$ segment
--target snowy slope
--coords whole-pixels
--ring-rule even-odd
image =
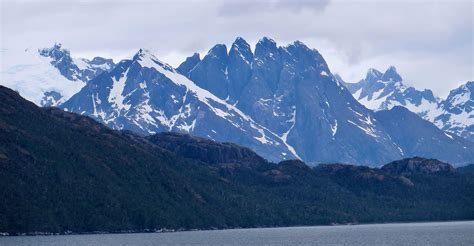
[[[0,84],[15,90],[19,92],[21,96],[33,102],[38,105],[44,105],[45,93],[52,92],[56,92],[60,94],[60,98],[51,98],[48,100],[53,100],[53,105],[58,104],[76,93],[85,85],[85,81],[72,81],[63,76],[58,69],[51,65],[52,58],[39,55],[38,51],[33,49],[27,49],[22,51],[14,50],[6,50],[2,52],[2,56],[3,62],[1,70]]]
[[[441,102],[439,107],[442,112],[435,119],[434,123],[440,128],[448,132],[456,134],[474,142],[474,81],[470,81],[451,91],[447,98]]]
[[[101,58],[94,58],[93,62],[86,59],[72,59],[68,50],[61,48],[61,44],[57,44],[50,48],[38,49],[29,48],[21,50],[9,49],[1,51],[2,61],[0,72],[0,84],[15,90],[19,92],[22,96],[40,106],[56,106],[64,102],[81,89],[86,83],[90,79],[104,71],[111,69],[113,61]]]
[[[376,111],[383,110],[389,110],[396,106],[402,106],[415,113],[421,117],[435,124],[438,128],[465,138],[474,142],[474,113],[472,110],[473,98],[472,94],[473,88],[473,82],[469,82],[450,92],[449,96],[445,99],[441,99],[434,96],[431,90],[426,89],[422,91],[405,85],[401,77],[394,67],[390,67],[384,74],[374,69],[369,69],[366,78],[356,83],[346,83],[339,76],[338,78],[351,92],[358,101],[368,108]]]
[[[388,110],[396,106],[402,106],[419,115],[423,118],[433,122],[435,117],[441,112],[438,109],[439,98],[435,97],[430,89],[421,91],[413,87],[406,85],[402,78],[398,73],[395,67],[391,66],[384,73],[372,68],[368,70],[366,78],[356,83],[347,83],[343,82],[357,100],[369,109],[376,110]]]

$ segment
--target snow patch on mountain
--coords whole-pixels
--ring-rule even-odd
[[[413,87],[406,86],[394,67],[390,67],[384,74],[374,69],[369,69],[365,78],[357,83],[345,83],[338,75],[337,77],[351,92],[354,98],[368,108],[376,111],[383,110],[389,110],[397,106],[402,106],[415,113],[421,117],[435,124],[438,128],[458,135],[474,141],[474,118],[472,88],[472,82],[469,82],[452,91],[448,97],[443,100],[434,96],[430,90],[418,90]]]
[[[42,100],[52,101],[52,106],[58,105],[68,99],[77,92],[85,85],[85,81],[73,81],[69,80],[62,75],[57,68],[51,65],[52,58],[39,55],[38,50],[29,48],[22,50],[9,49],[2,51],[2,65],[0,75],[1,76],[0,83],[3,85],[19,92],[21,96],[33,102],[38,105],[42,105]],[[50,97],[44,98],[47,92],[57,92],[61,98],[57,99]]]
[[[113,60],[96,57],[92,60],[81,58],[72,58],[68,50],[63,48],[60,43],[53,46],[54,47],[38,49],[29,48],[25,49],[6,49],[1,52],[2,60],[0,71],[0,83],[19,92],[22,96],[40,106],[57,106],[63,103],[75,94],[91,79],[103,72],[111,69],[114,65]]]

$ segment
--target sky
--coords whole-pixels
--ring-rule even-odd
[[[177,67],[186,57],[198,51],[202,56],[215,44],[222,43],[230,46],[237,36],[244,37],[253,47],[263,35],[272,38],[282,47],[299,39],[310,47],[318,50],[326,60],[332,72],[340,74],[347,82],[356,82],[364,77],[369,67],[384,71],[389,65],[394,65],[408,85],[421,89],[428,88],[433,90],[437,96],[445,97],[450,90],[469,80],[474,80],[474,1],[468,0],[434,1],[421,0],[375,1],[324,0],[316,1],[267,0],[261,1],[239,0],[163,1],[129,0],[104,1],[98,0],[66,1],[0,0],[1,49],[9,50],[46,47],[58,42],[71,51],[71,56],[90,58],[97,56],[111,57],[116,61],[132,57],[140,47],[149,49],[161,60]]]

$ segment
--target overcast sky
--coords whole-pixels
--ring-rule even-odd
[[[474,4],[472,0],[436,1],[336,1],[332,0],[312,1],[291,1],[279,0],[255,1],[236,0],[222,1],[213,0],[195,1],[38,1],[1,0],[1,49],[50,46],[57,41],[70,50],[73,56],[90,58],[97,55],[111,57],[117,60],[130,57],[141,47],[150,49],[162,60],[175,66],[194,52],[204,53],[217,43],[231,44],[237,36],[242,36],[253,46],[263,35],[272,38],[281,46],[299,40],[320,51],[327,61],[332,72],[338,73],[347,81],[355,82],[364,77],[368,68],[373,67],[383,71],[390,65],[394,65],[409,84],[419,88],[431,88],[440,96],[446,96],[449,90],[469,80],[474,80]]]

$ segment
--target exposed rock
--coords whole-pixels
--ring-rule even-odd
[[[389,173],[393,175],[398,175],[407,176],[419,174],[440,174],[453,173],[456,171],[454,167],[447,163],[439,161],[435,159],[427,159],[418,157],[414,157],[392,162],[383,166],[381,169],[383,171]]]

